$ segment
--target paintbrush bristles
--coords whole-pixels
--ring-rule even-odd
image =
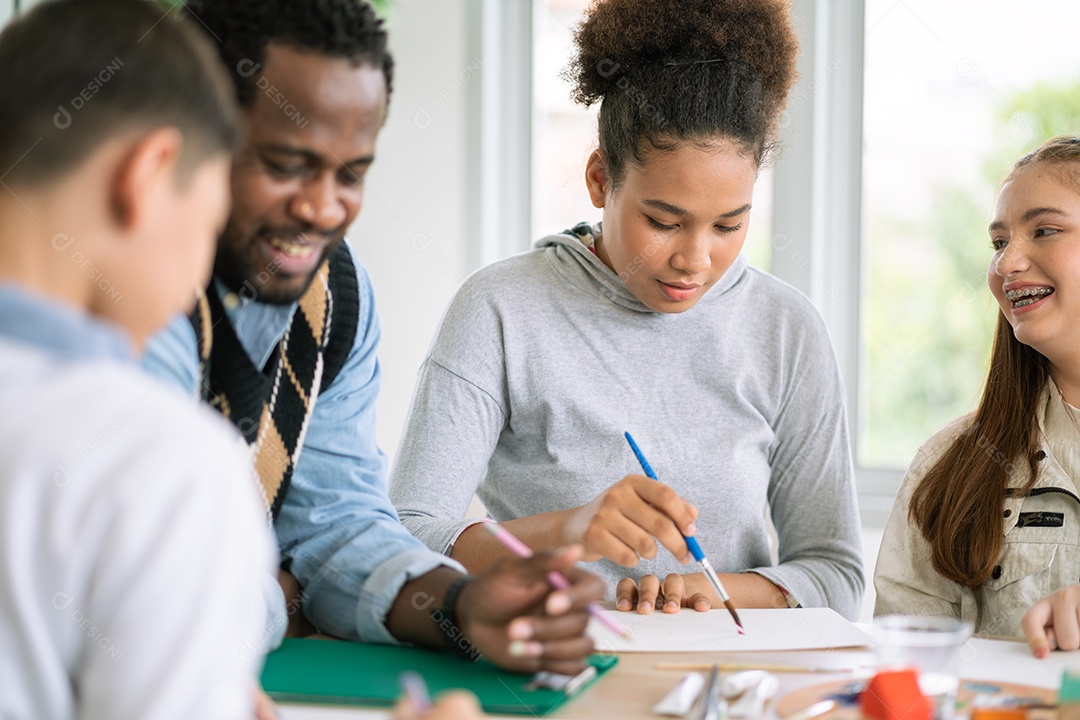
[[[732,617],[738,629],[740,635],[745,634],[745,631],[740,619],[734,606],[730,599],[725,599],[724,603]]]

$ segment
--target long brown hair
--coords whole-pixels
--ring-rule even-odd
[[[999,314],[987,380],[972,424],[954,442],[914,490],[910,504],[910,519],[915,522],[932,548],[933,569],[945,577],[975,590],[987,582],[1000,554],[1004,538],[1002,513],[1010,476],[1017,465],[1027,466],[1028,480],[1017,492],[1024,493],[1037,479],[1037,453],[1040,443],[1038,400],[1050,378],[1050,363],[1044,355],[1017,340],[1004,314]],[[1061,175],[1061,179],[1080,193],[1080,137],[1056,137],[1017,161],[1006,181],[1013,179],[1022,169],[1045,164],[1046,170]]]

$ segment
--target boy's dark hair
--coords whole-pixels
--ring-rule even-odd
[[[121,134],[161,126],[176,126],[184,136],[184,147],[178,170],[181,183],[206,159],[223,152],[232,152],[239,140],[238,112],[229,85],[210,44],[192,27],[169,16],[167,7],[145,0],[48,0],[11,22],[0,35],[0,176],[6,185],[36,185],[61,175],[77,166],[107,139]]]
[[[615,187],[621,181],[627,159],[642,163],[649,148],[665,150],[684,140],[710,144],[721,138],[735,141],[761,165],[775,138],[778,118],[796,76],[795,65],[798,44],[785,0],[597,0],[574,35],[578,54],[565,74],[575,85],[572,98],[586,107],[599,101],[599,144]]]
[[[387,36],[382,20],[368,3],[361,0],[187,0],[184,10],[216,40],[220,54],[234,83],[240,105],[246,107],[253,102],[268,44],[273,42],[299,50],[370,65],[384,73],[388,98],[392,89],[393,60],[387,46]]]

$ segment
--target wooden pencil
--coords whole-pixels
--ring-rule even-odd
[[[715,665],[723,672],[736,672],[752,670],[762,670],[777,673],[850,673],[873,669],[868,666],[837,668],[765,663],[741,663],[735,664],[713,663],[659,663],[655,665],[655,669],[669,671],[709,671]]]

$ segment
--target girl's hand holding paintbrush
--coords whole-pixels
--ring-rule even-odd
[[[626,567],[635,567],[640,558],[653,559],[659,551],[658,542],[684,564],[693,560],[683,537],[696,534],[695,520],[699,511],[670,487],[642,475],[627,475],[587,504],[561,513],[557,525],[560,545],[579,544],[585,548],[585,561],[592,561],[605,558]]]
[[[704,572],[705,576],[737,627],[740,634],[745,632],[734,603],[715,569],[696,539],[690,534],[686,534],[684,540],[690,553]],[[763,577],[748,574],[733,575],[747,590],[747,597],[753,597],[755,602],[763,600],[774,603],[783,598],[779,588]],[[659,483],[659,478],[629,431],[623,435],[648,478]],[[655,597],[639,597],[638,604],[639,613],[649,614],[655,606]],[[668,575],[668,582],[677,583],[681,580],[676,575]],[[646,575],[642,579],[643,586],[651,578],[655,580],[655,576]],[[627,586],[625,579],[619,583],[626,590]],[[674,605],[670,611],[678,610],[678,606]],[[639,587],[639,595],[645,595]],[[619,604],[625,607],[628,603],[624,602]],[[658,590],[658,582],[653,584]],[[698,604],[697,598],[693,603]]]

